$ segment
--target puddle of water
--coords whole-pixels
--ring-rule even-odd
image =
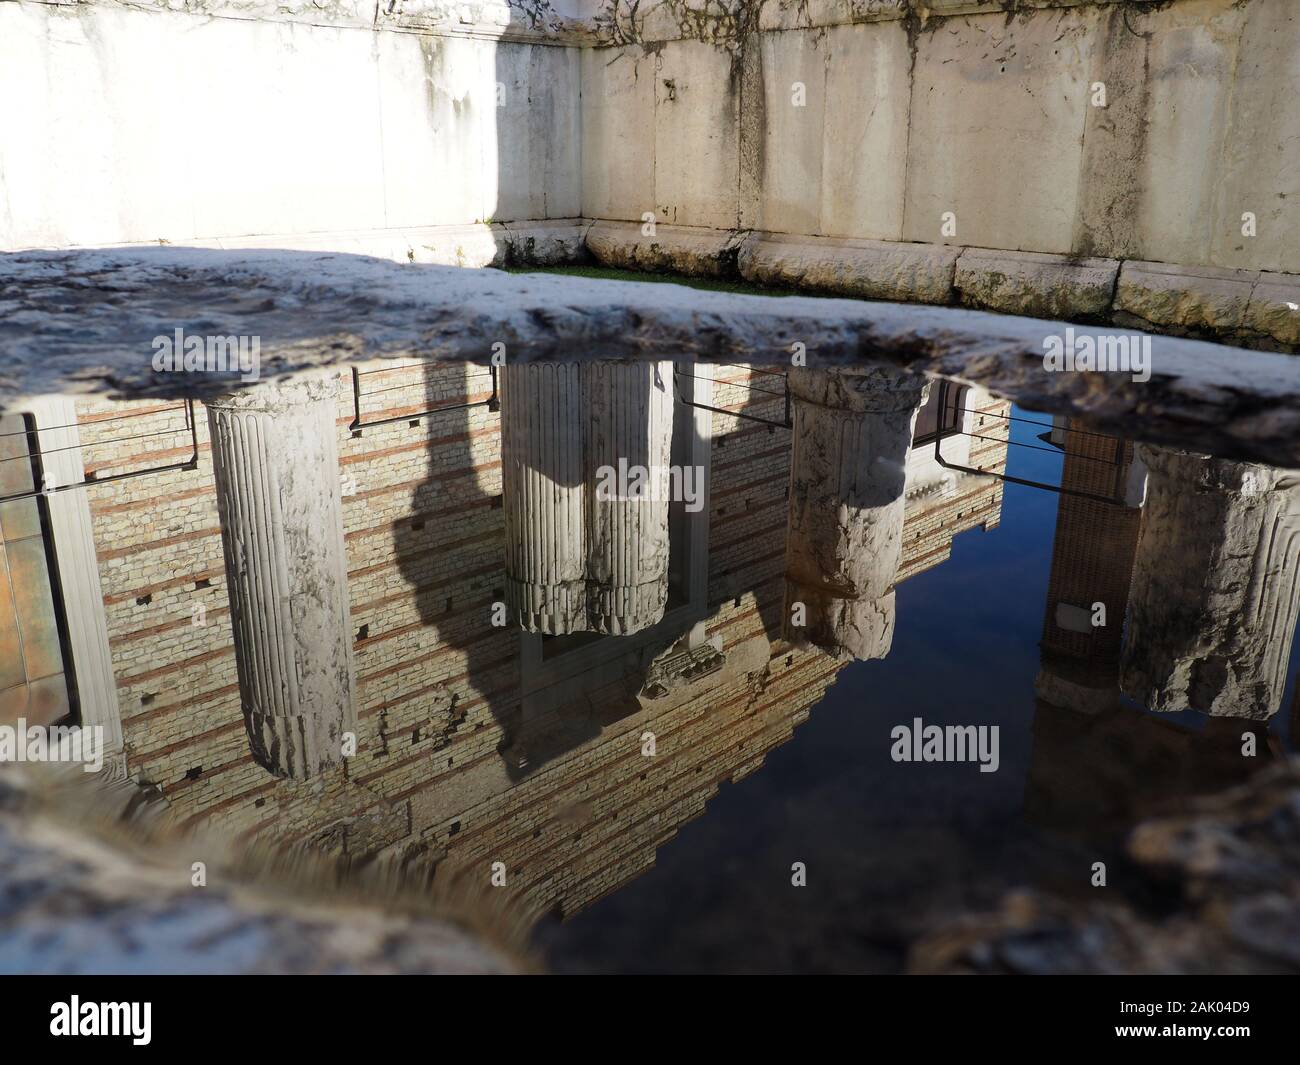
[[[0,427],[5,575],[0,719],[102,728],[104,765],[164,803],[179,826],[461,875],[509,894],[513,911],[541,915],[533,941],[551,968],[569,971],[898,971],[909,943],[944,919],[1024,884],[1083,899],[1094,862],[1122,863],[1121,841],[1136,821],[1242,781],[1292,748],[1297,718],[1295,624],[1300,601],[1300,481],[1285,472],[1125,442],[970,389],[881,373],[853,384],[827,374],[661,364],[508,368],[374,364],[309,389],[262,389],[230,404],[61,402],[9,413]]]

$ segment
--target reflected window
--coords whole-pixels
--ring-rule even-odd
[[[46,499],[35,493],[42,484],[36,425],[29,415],[0,415],[0,500],[0,546],[0,723],[11,724],[22,718],[29,725],[63,724],[75,719],[75,688],[69,666],[68,640]]]
[[[931,388],[927,401],[918,413],[913,440],[913,446],[929,443],[960,433],[969,389],[965,386],[955,388],[951,387],[945,390],[935,387]],[[940,401],[942,393],[946,393],[941,410]]]

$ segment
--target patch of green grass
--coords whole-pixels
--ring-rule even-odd
[[[677,284],[696,289],[744,294],[782,297],[819,295],[789,288],[767,287],[734,280],[692,276],[668,273],[631,270],[594,265],[575,265],[551,267],[509,266],[505,268],[507,272],[522,274],[551,274],[607,280]]]

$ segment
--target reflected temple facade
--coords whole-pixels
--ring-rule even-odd
[[[78,512],[55,527],[51,555],[83,562],[62,589],[65,616],[100,617],[99,639],[64,640],[83,722],[110,724],[117,772],[157,791],[184,823],[338,849],[356,857],[423,857],[458,869],[501,860],[532,907],[571,914],[653,865],[657,848],[703,809],[722,781],[741,779],[790,736],[846,662],[888,650],[855,642],[830,608],[809,639],[788,640],[788,591],[809,584],[807,545],[832,567],[815,578],[847,600],[833,561],[863,534],[889,545],[877,569],[851,575],[891,607],[894,583],[943,561],[958,531],[998,524],[1001,483],[952,473],[909,441],[926,393],[921,381],[894,385],[884,414],[850,398],[815,395],[814,374],[783,396],[780,376],[741,366],[618,365],[484,368],[383,362],[350,374],[259,386],[210,404],[80,401],[33,412],[32,436],[54,480],[41,505]],[[597,500],[592,468],[641,454],[649,467],[693,465],[703,474],[703,506]],[[818,430],[855,422],[864,439],[891,449],[887,475],[827,480],[839,455],[812,460]],[[1004,464],[1007,402],[973,391],[964,417],[985,439],[964,438],[964,460],[995,471]],[[811,485],[824,505],[839,496],[849,538],[837,548],[835,530],[801,505]],[[356,755],[339,758],[345,734],[356,735]],[[645,733],[654,733],[655,758],[642,756]]]
[[[945,561],[957,533],[999,523],[1005,470],[1011,405],[976,388],[944,392],[896,372],[767,371],[747,366],[591,363],[486,367],[390,362],[243,391],[211,403],[64,401],[34,406],[14,435],[31,449],[14,465],[43,474],[47,491],[0,507],[40,504],[50,617],[56,619],[70,716],[108,729],[116,771],[157,792],[184,823],[340,851],[359,859],[419,860],[458,871],[501,861],[531,909],[572,915],[651,867],[658,848],[705,808],[721,783],[746,777],[802,723],[844,666],[890,653],[898,584]],[[1297,485],[1274,470],[1134,446],[1060,422],[1050,439],[1066,459],[1043,630],[1029,807],[1048,823],[1060,818],[1062,761],[1076,743],[1139,727],[1183,743],[1184,728],[1125,709],[1122,702],[1263,720],[1278,711],[1297,608]],[[652,482],[675,467],[699,470],[699,509],[663,490],[633,501],[597,491],[598,471],[623,461],[648,468]],[[35,715],[43,690],[24,674],[7,688],[5,718]],[[1098,628],[1088,620],[1095,601],[1105,602],[1112,623]],[[1202,587],[1183,578],[1191,571],[1225,574]],[[24,620],[3,619],[21,646]]]

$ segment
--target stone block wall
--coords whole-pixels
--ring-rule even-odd
[[[795,234],[1296,272],[1300,222],[1288,205],[1299,189],[1295,121],[1284,104],[1296,91],[1300,12],[1268,0],[1174,0],[1170,3],[1034,0],[1009,13],[1001,3],[737,4],[758,19],[691,18],[698,4],[653,3],[623,29],[634,44],[612,43],[583,58],[583,97],[603,101],[583,114],[584,216],[639,221],[648,210],[663,223]],[[1255,214],[1257,235],[1242,237],[1242,212]],[[955,216],[955,230],[943,230],[947,212]],[[614,155],[621,180],[609,180]]]
[[[1132,0],[992,2],[861,2],[697,4],[667,0],[647,7],[608,0],[596,10],[599,44],[583,56],[583,215],[594,220],[587,246],[603,263],[739,276],[747,280],[876,299],[967,305],[1017,314],[1119,325],[1284,351],[1300,349],[1300,216],[1291,206],[1300,195],[1297,123],[1287,102],[1297,92],[1300,10],[1268,0]]]

